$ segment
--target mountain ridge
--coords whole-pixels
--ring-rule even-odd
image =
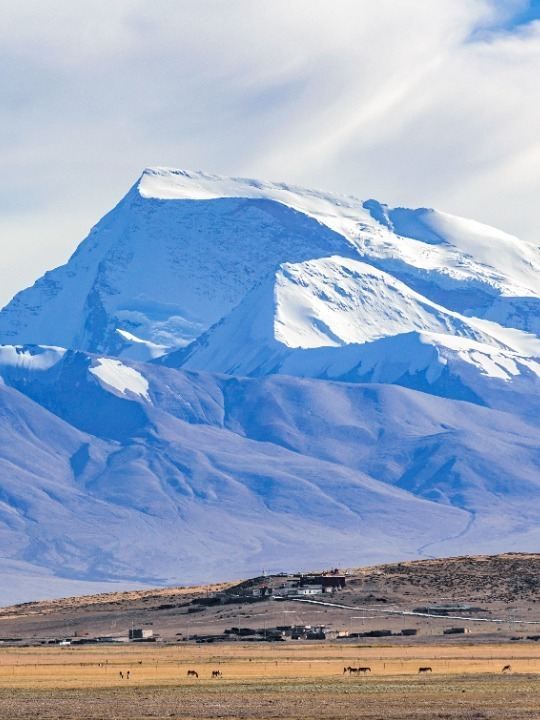
[[[118,205],[99,222],[67,262],[18,294],[0,313],[0,568],[12,581],[0,599],[33,597],[38,577],[55,588],[86,584],[169,584],[179,577],[194,582],[252,574],[262,568],[311,567],[315,557],[323,563],[371,562],[475,551],[534,550],[540,541],[540,422],[540,254],[536,248],[493,228],[426,208],[408,209],[284,185],[164,169],[147,169]]]
[[[276,184],[162,169],[147,169],[121,202],[97,224],[65,265],[45,274],[33,287],[21,292],[0,312],[0,342],[59,345],[118,355],[129,350],[130,343],[117,329],[147,343],[150,356],[192,341],[240,303],[246,292],[283,262],[301,262],[335,254],[356,258],[384,271],[448,310],[484,317],[539,334],[537,277],[540,270],[540,252],[526,243],[487,226],[434,211],[394,209],[367,201]],[[446,236],[445,243],[419,240],[418,217]],[[496,255],[489,251],[490,242],[498,247]],[[384,219],[394,213],[394,223]]]
[[[390,385],[337,383],[275,375],[250,379],[179,371],[149,364],[113,360],[132,372],[104,377],[91,372],[103,359],[76,351],[57,353],[57,363],[44,369],[37,348],[19,349],[22,367],[13,372],[13,353],[7,370],[0,363],[0,397],[16,404],[4,421],[0,447],[3,483],[4,547],[12,561],[30,560],[60,577],[80,581],[169,583],[180,574],[188,581],[238,575],[238,568],[281,567],[287,562],[305,568],[314,555],[329,563],[339,547],[339,558],[396,559],[475,546],[487,550],[532,547],[538,542],[538,520],[534,500],[538,492],[537,459],[540,431],[510,414]],[[135,372],[147,379],[148,394],[129,386]],[[56,465],[43,461],[33,448],[48,447]],[[32,368],[31,353],[38,353],[38,369]]]

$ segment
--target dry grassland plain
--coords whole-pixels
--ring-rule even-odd
[[[159,646],[147,644],[103,647],[7,648],[0,649],[0,720],[20,719],[137,720],[144,718],[359,718],[386,720],[432,718],[452,720],[527,720],[540,718],[540,646],[535,643],[445,646],[371,647],[329,643],[289,642],[280,644],[176,645]],[[369,666],[372,672],[362,676],[342,672],[346,666]],[[431,673],[418,674],[418,668],[431,666]],[[219,670],[223,677],[212,679],[212,672]],[[187,676],[187,670],[195,670],[199,677]],[[511,672],[501,672],[504,665],[511,665]]]

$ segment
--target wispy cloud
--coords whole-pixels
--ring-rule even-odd
[[[285,180],[367,196],[397,204],[432,205],[489,222],[534,241],[538,240],[537,217],[540,102],[537,87],[540,70],[540,28],[538,4],[517,0],[337,0],[253,1],[247,0],[154,0],[78,1],[0,0],[0,151],[2,158],[0,232],[2,254],[0,302],[44,269],[63,260],[92,224],[122,195],[144,166],[161,164]]]

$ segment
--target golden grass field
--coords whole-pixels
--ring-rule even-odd
[[[540,717],[540,646],[534,643],[448,646],[360,647],[348,644],[297,642],[299,643],[155,646],[148,644],[103,647],[5,648],[0,650],[0,720],[25,719],[98,719],[138,720],[144,718],[361,718],[385,720],[428,718],[470,720],[521,720]],[[343,673],[344,666],[371,666],[371,675],[353,676]],[[419,666],[431,666],[434,673],[418,675]],[[199,679],[186,676],[188,668],[198,671]],[[223,678],[211,679],[212,670],[220,670]],[[501,674],[504,665],[510,664],[513,672]]]
[[[199,680],[209,679],[213,670],[221,670],[223,681],[260,681],[292,680],[300,678],[314,680],[341,677],[345,666],[371,666],[371,676],[417,675],[419,666],[431,666],[434,675],[500,674],[503,667],[509,663],[514,673],[537,675],[540,684],[540,645],[536,643],[523,644],[387,647],[359,647],[346,644],[300,643],[203,645],[184,644],[160,647],[153,644],[136,644],[109,646],[6,649],[0,651],[0,687],[33,687],[66,688],[105,687],[124,685],[118,673],[130,671],[130,683],[144,686],[157,684],[161,685],[196,684],[196,680],[187,677],[187,669],[195,669],[199,674]]]

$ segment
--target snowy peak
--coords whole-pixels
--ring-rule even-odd
[[[277,274],[275,284],[276,311],[275,326],[275,338],[290,347],[316,347],[362,343],[412,330],[453,333],[481,340],[482,334],[463,318],[429,301],[389,274],[361,261],[334,256],[295,264],[284,264]]]
[[[402,249],[392,247],[391,255],[407,264],[412,254],[426,255],[420,266],[427,270],[436,268],[445,271],[444,260],[449,261],[452,269],[446,273],[448,281],[473,280],[472,273],[477,272],[477,282],[508,295],[525,296],[537,296],[539,290],[540,254],[538,249],[509,234],[485,224],[428,208],[413,209],[398,207],[393,208],[374,200],[362,201],[358,198],[302,188],[284,183],[273,183],[244,178],[230,178],[198,172],[165,168],[146,168],[138,183],[138,190],[142,197],[166,200],[204,200],[227,198],[271,199],[312,217],[364,248],[365,233],[379,237],[383,246],[390,240],[384,230],[401,240]],[[418,244],[444,247],[423,248]],[[403,239],[416,241],[416,243],[403,243]]]
[[[507,334],[496,335],[488,324],[462,316],[428,300],[391,275],[362,261],[335,256],[297,263],[283,263],[274,275],[265,279],[228,315],[190,346],[163,359],[163,363],[172,366],[235,374],[262,374],[276,371],[292,349],[343,348],[373,342],[382,338],[401,336],[412,331],[433,333],[465,338],[498,348],[507,348]],[[295,374],[303,374],[300,367]],[[399,354],[398,346],[392,348]]]
[[[308,189],[284,183],[276,183],[246,178],[235,178],[209,174],[199,171],[178,170],[170,168],[146,168],[137,184],[137,189],[141,197],[148,199],[175,200],[207,200],[229,198],[260,199],[272,200],[321,220],[330,226],[349,220],[353,224],[360,218],[365,222],[370,222],[370,213],[362,208],[362,201],[352,196],[342,196],[332,193]]]
[[[350,238],[362,256],[368,258],[369,262],[389,272],[431,300],[450,309],[472,317],[486,318],[504,325],[540,335],[540,250],[531,245],[503,232],[474,221],[427,209],[411,210],[400,208],[390,208],[369,200],[365,205],[379,225],[375,233],[371,227],[361,228]]]
[[[387,301],[391,303],[397,280],[422,297],[422,313],[431,314],[430,302],[450,312],[482,318],[539,335],[540,329],[538,286],[540,255],[537,249],[493,228],[432,210],[392,208],[379,203],[281,184],[162,168],[147,169],[125,198],[94,227],[66,265],[51,271],[16,296],[0,313],[0,343],[53,345],[146,360],[192,343],[241,304],[252,289],[288,264],[297,265],[337,257],[361,262],[383,271],[389,285]],[[349,331],[325,320],[324,300],[308,299],[307,306],[317,305],[317,317],[323,324],[306,334],[306,323],[300,318],[295,342],[306,347],[325,338],[330,345],[349,341]],[[402,333],[413,328],[447,332],[445,328],[415,322],[401,327]],[[316,267],[307,265],[302,271],[311,275],[310,284],[315,287]],[[362,286],[355,290],[347,280],[349,297],[360,297]],[[365,338],[374,337],[366,324]],[[351,334],[359,341],[357,326]],[[285,322],[291,334],[294,323]]]
[[[161,348],[168,349],[184,345],[197,337],[241,301],[254,284],[284,261],[298,261],[337,252],[346,254],[354,252],[346,239],[306,215],[270,199],[225,198],[182,202],[144,199],[136,193],[130,195],[96,226],[67,264],[48,273],[31,288],[18,294],[0,314],[0,342],[52,344],[117,355],[134,350],[134,344],[139,342],[138,350],[152,356]]]
[[[391,383],[413,388],[434,395],[468,401],[534,418],[540,413],[540,341],[534,337],[484,320],[466,317],[430,301],[390,274],[360,260],[332,256],[302,262],[282,264],[275,273],[256,286],[234,310],[190,346],[159,359],[160,363],[172,367],[248,376],[279,374],[354,382]]]

